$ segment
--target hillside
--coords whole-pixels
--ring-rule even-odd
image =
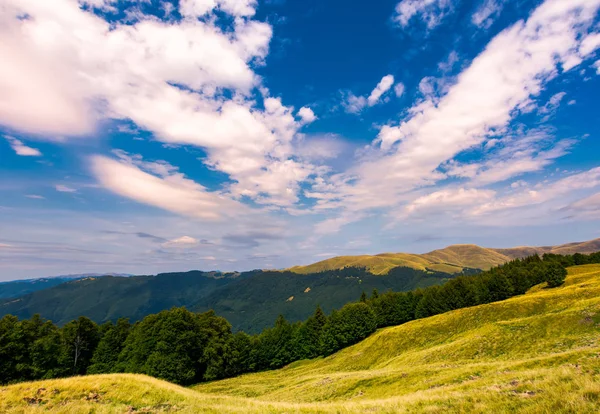
[[[10,281],[0,282],[0,299],[14,298],[28,294],[37,291],[47,289],[51,287],[71,281],[93,277],[93,278],[107,276],[129,277],[133,275],[120,273],[90,273],[86,274],[75,274],[55,276],[31,279],[12,280]]]
[[[583,242],[576,242],[555,246],[531,247],[519,247],[503,249],[493,249],[495,251],[512,259],[517,258],[521,258],[535,254],[541,255],[545,253],[560,254],[573,254],[577,253],[584,254],[589,254],[600,250],[600,238]]]
[[[0,411],[10,413],[50,411],[57,412],[125,412],[280,413],[423,412],[442,413],[465,412],[486,413],[530,412],[599,412],[600,402],[600,264],[571,267],[565,286],[552,289],[536,286],[526,294],[501,302],[463,309],[381,330],[354,346],[345,349],[329,357],[295,363],[283,369],[198,385],[191,390],[146,377],[127,374],[84,377],[19,384],[0,388]]]
[[[101,322],[126,317],[135,321],[148,314],[176,306],[188,306],[213,293],[217,289],[237,279],[233,276],[215,277],[213,273],[194,271],[191,272],[160,274],[156,276],[114,277],[112,276],[92,277],[66,282],[50,288],[30,293],[21,297],[0,301],[0,315],[12,314],[21,318],[28,318],[37,313],[60,325],[64,324],[80,316],[86,316],[97,322]]]
[[[26,280],[19,280],[0,283],[0,299],[16,298],[33,292],[50,288],[73,280],[74,279],[70,279],[59,277],[54,278],[45,278]]]
[[[21,318],[29,318],[36,313],[61,325],[82,316],[86,316],[98,323],[125,317],[134,322],[149,314],[173,307],[183,306],[198,312],[214,309],[219,315],[226,317],[236,330],[243,330],[250,333],[260,332],[264,327],[271,326],[280,313],[291,321],[303,320],[311,315],[319,304],[328,312],[358,299],[363,291],[370,293],[373,289],[401,291],[443,283],[453,276],[446,273],[426,272],[409,268],[396,268],[384,278],[378,277],[359,269],[347,269],[340,271],[302,275],[289,272],[267,271],[255,271],[238,274],[224,274],[215,278],[213,273],[192,272],[161,274],[156,276],[114,277],[88,278],[65,283],[16,298],[0,301],[0,317],[6,314],[12,314]]]
[[[421,270],[431,270],[449,273],[459,273],[466,268],[486,270],[516,258],[522,258],[537,254],[541,255],[545,253],[564,254],[572,254],[576,253],[589,254],[600,250],[600,239],[583,242],[578,242],[555,246],[538,247],[488,248],[470,244],[457,244],[423,254],[401,253],[385,253],[374,255],[340,256],[330,258],[312,264],[301,266],[295,266],[288,269],[293,272],[303,274],[347,267],[366,267],[372,274],[382,275],[387,274],[392,267],[403,266]]]

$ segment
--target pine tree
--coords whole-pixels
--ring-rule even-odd
[[[563,284],[567,275],[567,270],[558,263],[551,263],[547,266],[546,275],[546,279],[548,283],[548,287],[552,288],[560,286]]]

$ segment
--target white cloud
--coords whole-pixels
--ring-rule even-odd
[[[557,63],[568,58],[578,44],[581,25],[592,20],[600,1],[579,0],[567,3],[555,0],[548,0],[532,13],[526,23],[518,23],[496,36],[479,56],[458,76],[456,84],[450,87],[447,94],[435,105],[431,101],[419,104],[419,109],[407,120],[400,125],[383,128],[379,136],[382,150],[387,150],[397,141],[402,140],[401,144],[387,160],[396,164],[396,170],[402,166],[419,168],[424,173],[419,176],[426,177],[444,160],[451,159],[454,155],[479,143],[487,136],[505,128],[514,116],[540,92],[546,82],[557,75]],[[431,92],[424,83],[421,89],[426,93]]]
[[[78,136],[92,133],[99,120],[106,118],[130,120],[142,129],[152,132],[155,138],[165,143],[201,147],[208,155],[203,161],[211,168],[227,174],[232,183],[229,189],[235,197],[249,196],[264,204],[288,204],[296,202],[299,182],[318,171],[312,166],[293,161],[293,141],[299,128],[315,117],[308,107],[300,110],[301,121],[296,122],[291,107],[284,106],[279,98],[264,97],[264,109],[259,108],[254,94],[261,81],[251,67],[264,63],[272,33],[269,24],[251,20],[257,3],[253,0],[205,0],[183,1],[179,4],[184,20],[164,22],[138,13],[134,24],[110,23],[92,13],[81,9],[77,0],[54,0],[51,5],[34,0],[8,0],[0,12],[3,42],[0,46],[0,89],[6,92],[0,96],[0,123],[22,131],[43,134],[47,140],[59,136]],[[235,17],[232,26],[225,29],[215,23],[215,10]]]
[[[216,8],[218,8],[231,15],[239,17],[244,16],[252,16],[255,14],[256,0],[181,0],[179,3],[179,11],[183,16],[191,18],[201,17],[207,14]]]
[[[438,64],[438,68],[443,72],[447,72],[451,71],[454,67],[454,66],[459,60],[459,56],[457,52],[455,51],[451,51],[445,61],[443,61]]]
[[[301,119],[303,124],[308,124],[314,122],[317,118],[313,111],[309,108],[307,107],[303,107],[298,110],[297,116],[298,115]]]
[[[554,94],[543,107],[539,108],[538,113],[542,114],[546,114],[554,112],[558,107],[563,98],[566,96],[566,92],[559,92],[555,94]]]
[[[577,141],[566,139],[554,142],[554,138],[549,131],[542,129],[529,131],[525,134],[518,133],[514,134],[507,134],[482,161],[469,164],[449,163],[450,167],[447,171],[449,176],[469,177],[474,185],[486,185],[507,180],[525,173],[539,171],[550,164],[557,158],[564,156]],[[471,174],[461,174],[462,171],[467,171]]]
[[[579,52],[582,56],[586,56],[592,53],[597,49],[600,48],[600,33],[592,33],[584,38],[579,48]]]
[[[60,192],[73,193],[77,192],[77,190],[71,187],[64,185],[60,184],[56,184],[55,187],[56,191]]]
[[[337,135],[333,134],[326,134],[324,135],[308,136],[296,143],[294,153],[301,158],[309,160],[311,162],[335,158],[337,157],[346,149],[347,145],[343,139]]]
[[[600,166],[587,171],[570,175],[550,183],[540,185],[536,188],[532,189],[528,188],[520,192],[497,198],[489,202],[478,205],[472,209],[471,214],[476,216],[485,214],[496,213],[500,211],[531,206],[535,206],[552,200],[556,200],[564,205],[563,199],[570,193],[576,193],[583,190],[588,190],[600,186]],[[538,212],[538,217],[543,215]]]
[[[24,197],[26,197],[32,199],[44,199],[46,198],[40,195],[33,194],[29,194]]]
[[[394,83],[394,76],[390,74],[384,76],[371,92],[368,97],[355,95],[349,91],[342,91],[342,106],[347,113],[356,114],[360,113],[366,106],[371,107],[381,102],[381,97],[391,88]]]
[[[484,1],[472,16],[471,20],[473,24],[480,28],[489,28],[492,24],[495,18],[501,11],[504,5],[503,0],[484,0]]]
[[[360,113],[367,105],[367,99],[363,96],[357,96],[350,92],[345,92],[341,94],[343,95],[342,105],[344,109],[347,113],[356,114]]]
[[[136,165],[126,160],[120,161],[102,156],[92,156],[90,160],[92,171],[98,180],[104,187],[113,192],[141,203],[153,206],[182,215],[207,220],[219,220],[239,214],[248,214],[248,208],[219,192],[211,192],[201,185],[184,177],[183,174],[171,170],[161,177],[145,172]],[[149,164],[137,163],[147,168]]]
[[[23,142],[15,138],[9,136],[5,136],[5,138],[9,143],[9,144],[16,154],[22,156],[42,156],[42,153],[37,149],[30,147],[26,146]]]
[[[562,211],[565,211],[578,218],[587,219],[592,219],[592,220],[600,218],[600,193],[597,193],[579,200],[578,200],[563,208]]]
[[[599,76],[600,74],[600,60],[597,60],[593,65],[596,70],[596,72]]]
[[[418,198],[407,205],[405,210],[407,214],[428,213],[428,214],[446,212],[456,208],[462,212],[463,208],[468,208],[487,201],[494,198],[495,192],[491,190],[487,190],[458,188],[459,189],[446,189],[434,192]]]
[[[453,10],[453,5],[451,0],[403,0],[396,5],[395,12],[393,20],[405,28],[414,17],[418,16],[426,23],[428,30],[438,26],[446,15]]]
[[[161,244],[162,247],[167,248],[186,248],[193,247],[199,244],[199,240],[189,236],[183,236],[178,238],[170,240]]]
[[[498,152],[462,172],[463,176],[483,184],[505,180],[525,172],[538,171],[566,152],[574,144],[572,140],[538,143],[532,151],[519,154],[517,142],[528,134],[507,135],[515,118],[536,108],[533,102],[550,81],[566,70],[564,64],[574,55],[580,56],[579,46],[586,36],[600,6],[600,0],[547,0],[536,8],[527,20],[519,22],[496,35],[479,55],[449,84],[439,86],[430,79],[423,79],[419,89],[427,96],[407,111],[408,116],[397,123],[384,125],[372,146],[363,150],[361,162],[344,174],[331,178],[332,189],[328,195],[318,194],[323,202],[333,208],[341,208],[357,212],[372,209],[394,209],[414,199],[422,187],[435,185],[449,176],[441,167],[461,153],[481,148],[487,143],[494,142]]]
[[[394,92],[396,96],[396,97],[400,97],[404,94],[405,88],[404,84],[400,82],[398,82],[394,87]]]
[[[391,88],[394,82],[394,76],[390,74],[384,76],[373,90],[367,99],[367,103],[369,106],[373,106],[379,103],[381,97],[385,93]]]

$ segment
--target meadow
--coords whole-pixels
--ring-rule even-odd
[[[282,369],[246,375],[185,388],[145,376],[130,374],[110,374],[23,383],[0,388],[0,412],[17,413],[55,412],[64,413],[94,412],[99,413],[149,412],[218,413],[277,413],[426,412],[433,413],[476,412],[573,413],[599,412],[600,406],[600,264],[569,267],[569,274],[563,287],[546,289],[544,285],[535,286],[525,294],[500,302],[462,309],[380,330],[361,342],[327,357],[296,362]]]

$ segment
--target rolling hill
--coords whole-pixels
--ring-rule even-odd
[[[600,264],[571,267],[564,287],[550,289],[537,285],[526,294],[500,302],[457,310],[378,331],[363,341],[326,358],[296,362],[280,370],[244,375],[236,378],[206,383],[187,389],[147,377],[127,373],[25,383],[0,388],[0,412],[12,413],[57,412],[89,412],[108,413],[141,412],[226,413],[341,413],[368,412],[386,413],[409,412],[455,413],[564,412],[591,413],[600,411]]]
[[[514,259],[527,257],[536,254],[552,253],[557,254],[572,254],[576,253],[589,254],[600,250],[600,238],[589,241],[572,243],[554,246],[537,247],[493,248],[486,248],[471,244],[457,244],[423,254],[401,253],[384,253],[375,255],[337,256],[304,266],[295,266],[288,269],[293,272],[303,274],[338,269],[346,267],[364,267],[372,273],[379,275],[387,274],[389,270],[397,266],[403,266],[421,270],[431,270],[449,273],[458,273],[467,268],[486,270]]]

